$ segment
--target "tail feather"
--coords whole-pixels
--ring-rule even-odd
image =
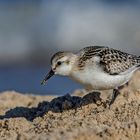
[[[140,55],[138,58],[138,63],[140,63]]]
[[[137,60],[138,64],[138,67],[140,67],[140,55]]]

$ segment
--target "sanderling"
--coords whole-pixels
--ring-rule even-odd
[[[104,90],[113,89],[113,93],[109,102],[109,106],[114,103],[115,100],[118,95],[119,91],[120,86],[121,87],[128,82],[131,78],[134,72],[140,68],[140,57],[117,50],[108,47],[100,46],[90,46],[81,50],[77,53],[65,52],[56,52],[51,59],[51,70],[46,76],[42,83],[43,84],[51,77],[56,74],[66,76],[68,76],[76,81],[80,83],[87,89],[90,91],[97,90]]]

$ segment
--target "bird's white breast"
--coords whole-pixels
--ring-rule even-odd
[[[95,64],[96,65],[87,66],[83,69],[85,70],[75,71],[74,70],[71,76],[73,79],[82,84],[85,86],[87,86],[93,89],[94,90],[98,90],[113,89],[123,85],[128,82],[131,78],[134,71],[128,72],[124,74],[116,75],[111,75],[103,71],[103,70],[100,66]]]

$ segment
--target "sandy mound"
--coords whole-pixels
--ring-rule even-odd
[[[32,140],[66,140],[92,140],[90,139],[99,140],[106,140],[110,139],[117,140],[139,140],[140,138],[140,76],[140,72],[138,72],[133,79],[129,84],[129,86],[124,88],[121,92],[117,99],[110,109],[105,108],[105,105],[101,103],[108,98],[109,92],[103,92],[100,99],[100,93],[96,92],[81,96],[79,96],[80,92],[76,92],[75,95],[70,95],[68,94],[61,97],[35,96],[31,95],[24,95],[14,92],[9,92],[1,93],[0,96],[0,139],[17,140],[23,140],[27,139]]]

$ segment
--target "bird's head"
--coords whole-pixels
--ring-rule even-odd
[[[73,66],[73,65],[75,62],[76,55],[72,53],[68,52],[59,52],[55,54],[54,54],[51,59],[51,69],[50,71],[46,76],[42,82],[42,84],[45,84],[46,81],[52,77],[52,76],[57,74],[58,75],[69,76],[72,70]]]

